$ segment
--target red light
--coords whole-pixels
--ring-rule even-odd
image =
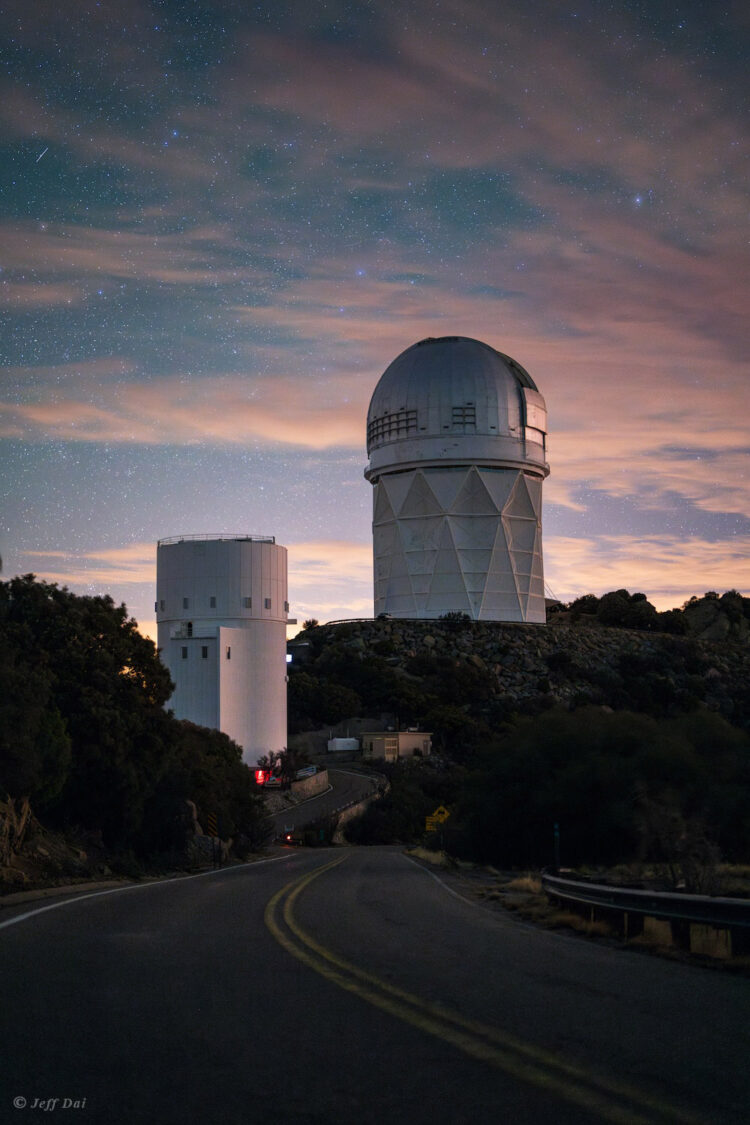
[[[265,784],[266,778],[266,771],[262,769],[255,769],[255,778],[256,784],[261,785]]]

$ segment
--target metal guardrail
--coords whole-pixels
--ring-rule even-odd
[[[365,623],[371,624],[376,619],[372,617],[368,618],[337,619],[324,622],[323,625],[324,626]]]
[[[542,873],[542,887],[554,897],[576,903],[602,907],[672,921],[682,921],[700,923],[717,927],[750,928],[750,900],[632,889],[582,882]]]

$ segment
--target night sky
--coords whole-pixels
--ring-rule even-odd
[[[708,589],[750,591],[750,483],[748,479],[746,111],[747,7],[740,3],[544,3],[539,0],[267,3],[176,0],[5,0],[2,33],[0,209],[2,552],[5,576],[32,571],[81,593],[110,593],[152,630],[156,539],[185,532],[273,534],[289,548],[291,613],[323,619],[372,614],[371,489],[364,479],[366,404],[379,377],[396,354],[425,336],[469,335],[512,355],[530,372],[548,402],[550,476],[545,485],[545,575],[551,591],[561,599],[626,586],[666,609]]]

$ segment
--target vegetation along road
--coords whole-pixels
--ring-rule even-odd
[[[0,915],[0,959],[3,1001],[1,1121],[38,1121],[54,1097],[84,1103],[64,1117],[75,1122],[253,1125],[499,1125],[616,1123],[747,1122],[750,1087],[746,1063],[750,980],[542,932],[465,902],[396,848],[294,850],[273,860],[168,882],[3,909]]]

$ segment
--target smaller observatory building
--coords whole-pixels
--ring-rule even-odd
[[[367,421],[368,479],[373,486],[374,610],[398,618],[435,619],[449,612],[462,612],[476,620],[544,623],[546,619],[542,549],[542,482],[548,474],[546,404],[531,377],[516,360],[475,339],[453,336],[421,340],[398,356],[385,371],[372,396]]]
[[[178,718],[223,731],[243,747],[243,760],[252,767],[263,754],[284,749],[287,742],[286,628],[289,605],[287,599],[287,551],[272,538],[243,535],[187,535],[160,540],[157,549],[157,616],[159,649],[176,687],[169,704]]]

